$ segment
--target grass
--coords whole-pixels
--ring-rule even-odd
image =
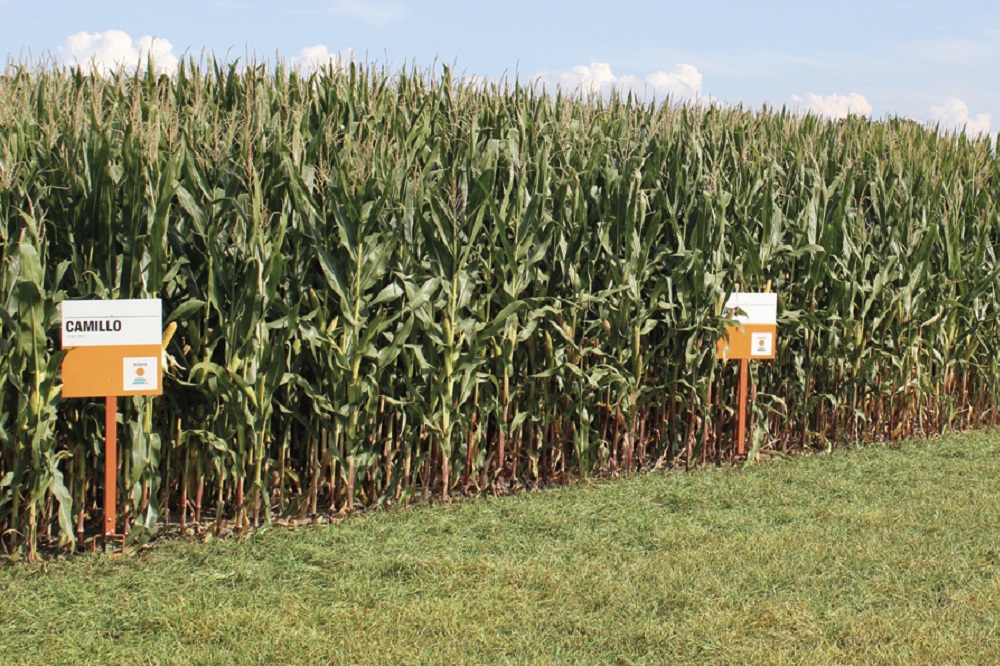
[[[1000,432],[950,435],[894,448],[872,447],[770,462],[745,470],[712,469],[666,474],[355,518],[335,527],[269,531],[252,537],[204,543],[164,542],[138,557],[113,560],[89,555],[41,566],[19,566],[0,570],[0,661],[14,663],[450,663],[1000,663]]]

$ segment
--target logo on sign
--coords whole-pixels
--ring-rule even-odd
[[[758,333],[753,335],[752,340],[752,350],[751,352],[753,356],[770,356],[772,352],[773,340],[772,334],[768,333]]]
[[[141,390],[156,389],[157,377],[157,357],[125,357],[123,361],[123,380],[124,390]]]

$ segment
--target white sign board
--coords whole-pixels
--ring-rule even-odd
[[[160,344],[162,335],[162,308],[160,299],[125,299],[121,300],[66,300],[61,303],[62,325],[62,348],[106,346],[146,345]]]
[[[724,315],[744,324],[776,324],[777,316],[777,293],[755,293],[737,292],[731,294],[725,304]]]
[[[63,301],[61,305],[62,348],[68,350],[62,365],[62,396],[67,398],[145,395],[160,395],[162,391],[161,375],[162,371],[162,307],[160,299],[133,299],[129,300],[97,300]]]
[[[753,359],[762,360],[775,358],[775,344],[777,333],[777,294],[769,292],[737,292],[731,294],[725,304],[723,314],[725,318],[734,320],[734,324],[726,324],[726,335],[717,342],[717,358],[745,360]]]

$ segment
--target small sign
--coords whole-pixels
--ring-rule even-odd
[[[125,357],[123,361],[123,389],[127,392],[150,390],[156,390],[158,383],[158,357]]]
[[[752,293],[738,292],[730,295],[724,307],[723,315],[738,322],[739,326],[726,326],[726,335],[717,342],[717,358],[722,359],[775,359],[775,343],[777,331],[777,293]]]
[[[752,333],[751,357],[768,357],[772,356],[773,335],[770,333]]]
[[[122,299],[118,300],[83,300],[63,301],[61,305],[62,348],[68,350],[62,365],[63,397],[101,397],[135,395],[161,395],[162,353],[162,304],[160,299]]]

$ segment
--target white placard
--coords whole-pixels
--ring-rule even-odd
[[[123,391],[144,391],[157,390],[158,374],[157,357],[124,357],[123,362]]]
[[[162,305],[160,299],[114,299],[108,300],[69,300],[61,302],[62,328],[62,348],[94,346],[116,346],[160,344],[162,335]]]
[[[759,293],[737,292],[731,294],[724,306],[724,316],[746,324],[776,324],[777,302],[777,293]]]
[[[751,334],[751,348],[750,353],[752,357],[758,356],[769,357],[772,355],[773,343],[773,335],[770,333],[755,333]]]

